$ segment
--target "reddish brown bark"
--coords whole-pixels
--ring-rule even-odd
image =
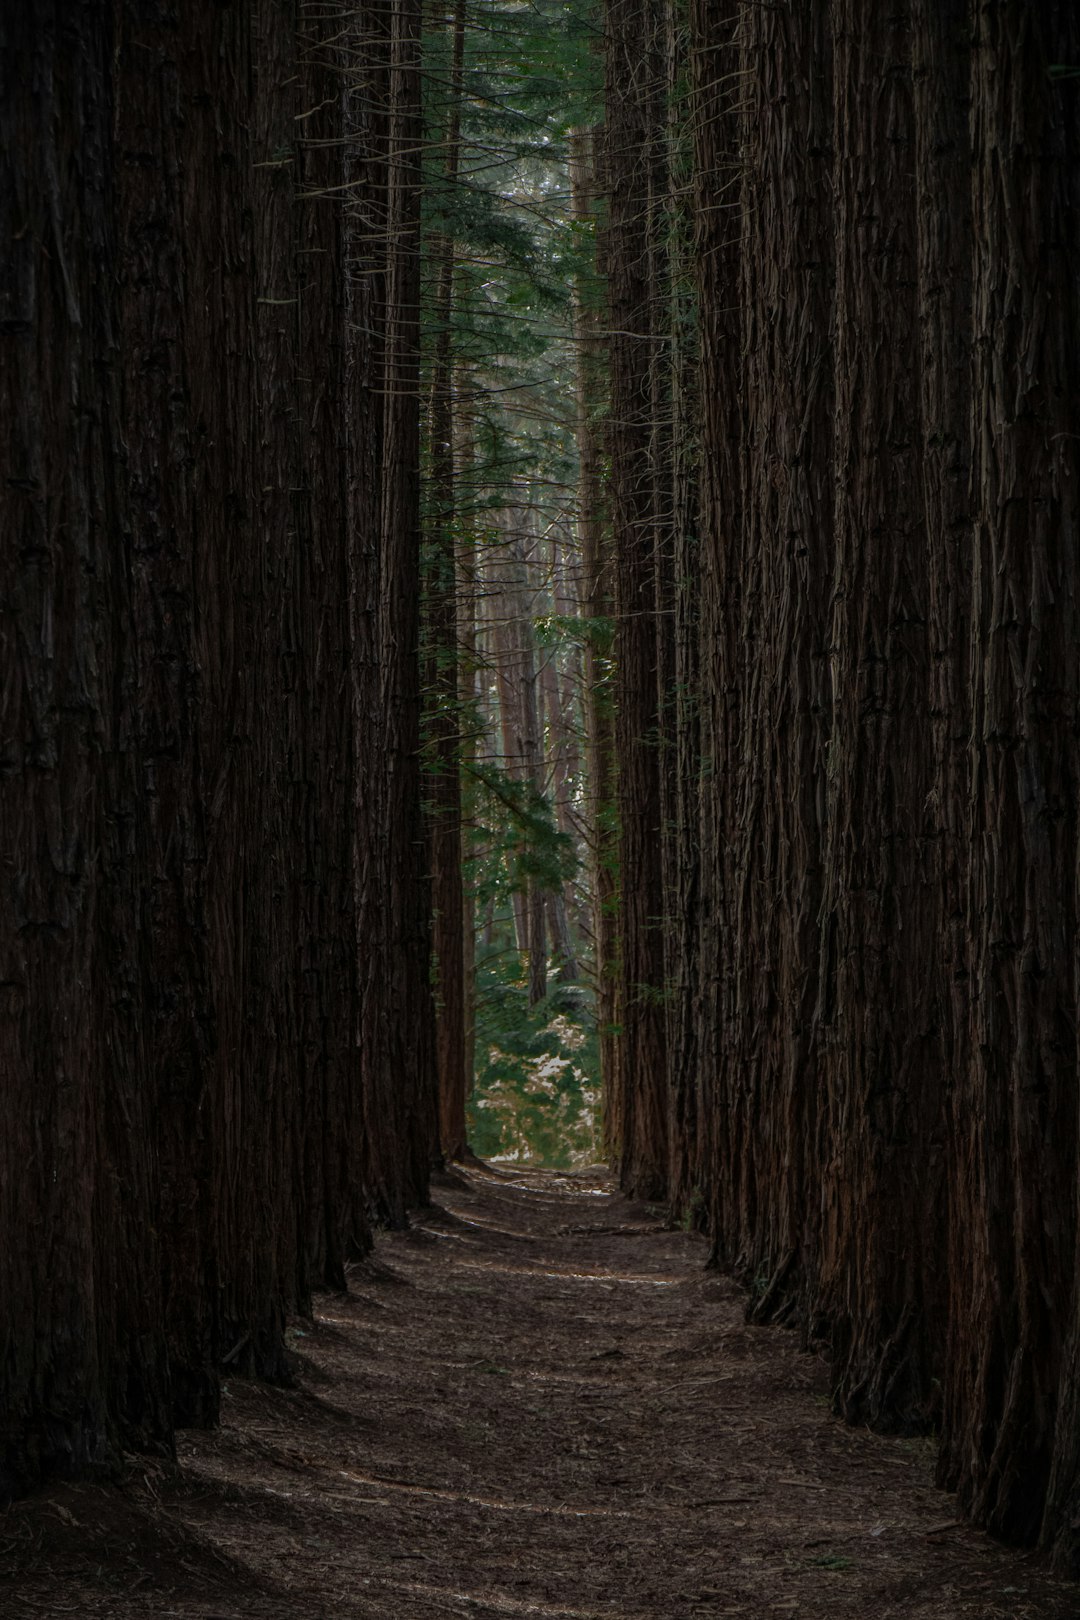
[[[972,701],[969,867],[965,902],[971,954],[970,1039],[963,1167],[976,1204],[958,1246],[959,1274],[972,1277],[950,1381],[949,1473],[968,1509],[999,1532],[1029,1540],[1039,1531],[1054,1444],[1065,1332],[1074,1285],[1076,1138],[1076,895],[1078,762],[1075,741],[1078,694],[1076,581],[1078,380],[1075,360],[1078,118],[1075,87],[1054,85],[1050,66],[1078,60],[1080,35],[1075,7],[1002,7],[976,10],[971,77],[972,197],[972,449],[974,545],[970,636]],[[1075,1559],[1075,1532],[1061,1523],[1076,1455],[1075,1431],[1067,1420],[1059,1429],[1053,1518],[1044,1525],[1049,1538],[1062,1526],[1066,1556]],[[1073,1372],[1065,1378],[1066,1413],[1076,1416]]]
[[[168,1393],[154,1209],[151,1090],[147,1085],[136,917],[141,900],[137,821],[140,783],[130,719],[117,704],[132,694],[131,607],[122,540],[131,522],[118,452],[119,413],[113,266],[117,243],[110,162],[113,45],[108,7],[45,5],[6,11],[0,26],[0,208],[9,244],[0,273],[0,418],[5,540],[0,559],[0,755],[0,812],[4,847],[0,902],[0,1073],[6,1118],[0,1141],[0,1309],[4,1346],[0,1361],[0,1495],[23,1488],[45,1475],[102,1469],[116,1463],[119,1441],[168,1444]]]
[[[430,986],[430,893],[420,801],[419,666],[420,543],[419,478],[419,7],[410,0],[376,0],[364,13],[347,50],[355,78],[350,89],[346,132],[349,137],[349,369],[347,401],[353,709],[357,754],[354,848],[359,993],[356,1055],[363,1084],[365,1139],[362,1178],[374,1208],[384,1218],[402,1222],[408,1204],[425,1198],[429,1165],[439,1150],[434,1015]]]
[[[698,981],[695,994],[695,1069],[690,1077],[677,1076],[673,1119],[683,1158],[681,1182],[704,1203],[717,1260],[736,1260],[737,1248],[729,1251],[730,1223],[721,1212],[733,1202],[731,1116],[723,1090],[728,1078],[724,1057],[726,984],[733,956],[726,927],[732,842],[729,832],[729,783],[734,757],[732,696],[737,648],[740,525],[742,508],[742,405],[736,382],[742,349],[743,316],[739,297],[741,180],[739,150],[742,131],[737,103],[741,64],[738,5],[717,6],[696,0],[690,6],[695,222],[694,241],[700,353],[701,453],[698,495],[700,522],[699,680],[700,684],[700,885],[697,920]]]
[[[304,718],[296,750],[295,814],[297,848],[303,851],[297,886],[301,920],[294,959],[300,1019],[298,1034],[307,1105],[304,1129],[305,1232],[311,1282],[342,1286],[346,1259],[364,1251],[370,1241],[362,1183],[363,1123],[353,1041],[357,1014],[357,961],[352,864],[355,751],[350,695],[349,556],[353,538],[348,523],[344,414],[347,349],[355,339],[345,326],[344,211],[338,189],[346,176],[342,137],[343,75],[351,66],[349,54],[319,0],[305,0],[299,13],[296,172],[294,200],[298,358],[297,399],[303,463],[291,497],[295,518],[296,600],[304,652],[295,673]]]
[[[1056,1543],[1066,1563],[1076,1555],[1065,1523],[1075,1497],[1075,1348],[1064,1341],[1075,1285],[1075,893],[1076,828],[1074,563],[1076,374],[1067,333],[1075,322],[1076,93],[1054,68],[1076,59],[1076,19],[1066,9],[914,4],[909,15],[840,0],[829,12],[740,7],[741,56],[720,60],[725,24],[706,8],[691,16],[704,86],[742,70],[742,284],[733,298],[731,242],[697,222],[703,368],[702,558],[703,836],[698,1105],[700,1157],[718,1255],[750,1277],[756,1314],[800,1313],[807,1331],[830,1338],[841,1410],[862,1422],[919,1427],[944,1412],[942,1474],[973,1512],[1001,1533]],[[719,196],[719,107],[703,97],[696,114],[701,201]],[[822,125],[830,54],[835,65],[833,132]],[[835,376],[835,431],[828,421],[829,372]],[[831,329],[831,261],[838,281]]]
[[[666,1194],[668,1111],[665,1018],[663,799],[661,790],[659,689],[661,661],[657,608],[666,600],[666,529],[658,508],[657,425],[663,422],[662,373],[657,348],[665,319],[661,282],[658,208],[663,194],[664,71],[662,14],[655,0],[609,0],[605,14],[607,46],[606,75],[605,183],[608,217],[604,254],[608,284],[610,399],[608,441],[615,566],[615,730],[619,829],[620,941],[618,1011],[621,1039],[617,1097],[609,1099],[609,1128],[623,1186],[640,1197],[661,1198]]]
[[[827,1323],[838,1373],[837,1404],[854,1420],[918,1425],[934,1411],[935,1340],[941,1329],[940,1276],[934,1263],[943,1212],[939,1153],[932,1151],[941,1134],[941,986],[933,964],[941,923],[929,802],[934,780],[929,740],[928,561],[919,502],[919,401],[914,360],[918,331],[909,14],[896,8],[887,14],[842,0],[834,8],[834,180],[836,192],[836,505],[829,657],[830,694],[819,1014],[825,1046],[825,1133],[832,1149],[823,1168],[820,1275],[815,1306]]]
[[[725,484],[706,479],[705,544],[726,543],[726,556],[711,584],[704,648],[722,686],[713,725],[714,767],[704,792],[720,808],[716,838],[728,852],[720,893],[713,873],[709,915],[724,929],[708,946],[706,989],[719,968],[718,1031],[705,1031],[716,1055],[711,1130],[721,1154],[711,1170],[720,1251],[748,1278],[755,1319],[783,1318],[802,1300],[815,1262],[816,1107],[820,1084],[815,1026],[826,746],[825,654],[829,575],[832,562],[832,369],[831,40],[819,14],[752,8],[742,15],[739,56],[716,53],[711,67],[728,98],[735,94],[735,64],[742,62],[745,129],[742,173],[721,175],[728,204],[715,226],[721,253],[738,256],[743,352],[736,404],[740,439],[724,447]],[[732,394],[731,350],[707,350],[706,398]],[[728,643],[714,651],[717,631]]]
[[[3,1145],[2,1319],[12,1325],[0,1375],[5,1418],[0,1479],[5,1494],[49,1473],[107,1467],[123,1445],[169,1445],[170,1423],[213,1419],[219,1368],[287,1377],[283,1323],[367,1241],[366,1204],[394,1217],[424,1193],[436,1130],[418,768],[416,429],[416,12],[393,6],[364,22],[362,56],[309,5],[301,23],[269,0],[253,8],[127,6],[61,16],[48,5],[5,27],[3,200],[19,246],[3,276],[6,509],[21,540],[5,557],[5,828],[17,865],[2,890],[5,1088],[12,1128]],[[364,289],[367,319],[345,327],[341,134],[349,101],[351,223],[366,206],[384,227]],[[360,607],[375,603],[367,644]]]
[[[699,659],[700,591],[691,585],[700,581],[698,484],[701,411],[695,271],[694,124],[697,110],[692,71],[688,75],[689,9],[681,0],[667,0],[664,19],[667,93],[667,196],[664,204],[669,270],[670,432],[662,497],[669,502],[671,681],[667,698],[670,735],[666,847],[666,997],[670,1131],[669,1201],[674,1209],[692,1210],[695,1221],[703,1216],[701,1190],[697,1183],[697,1127],[695,1085],[698,1028],[696,1014],[699,933],[701,762]]]
[[[434,965],[436,980],[436,1033],[441,1149],[447,1159],[460,1159],[466,1151],[466,1004],[462,851],[461,715],[459,688],[457,543],[455,533],[455,420],[453,336],[455,243],[447,229],[432,233],[426,248],[435,273],[431,318],[437,330],[430,371],[430,394],[427,425],[429,473],[424,612],[425,666],[425,795],[431,855]],[[429,132],[445,149],[444,184],[451,195],[457,182],[460,154],[461,102],[466,20],[464,0],[457,0],[451,23],[450,69],[444,127]]]

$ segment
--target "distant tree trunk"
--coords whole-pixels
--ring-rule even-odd
[[[462,783],[461,857],[463,874],[462,956],[463,965],[465,1102],[472,1091],[476,1072],[476,934],[478,923],[476,902],[475,855],[472,840],[476,809],[475,768],[479,753],[480,705],[477,677],[480,659],[478,630],[479,550],[472,523],[466,523],[459,539],[457,559],[458,591],[459,700],[462,717],[460,752]],[[460,410],[456,420],[457,460],[466,490],[471,492],[474,475],[473,423],[467,411]]]
[[[557,829],[563,837],[574,838],[570,807],[573,741],[571,728],[564,713],[564,695],[560,678],[558,646],[540,649],[539,696],[541,706],[540,741],[543,780],[549,791]],[[574,984],[578,977],[577,953],[571,931],[565,896],[562,887],[556,887],[546,894],[548,935],[557,965],[557,979],[560,984]],[[560,594],[560,539],[556,530],[551,537],[551,589],[554,612],[560,617],[570,605]]]
[[[557,712],[557,746],[553,745],[556,758],[556,811],[560,830],[569,838],[580,838],[581,827],[577,796],[580,789],[583,765],[582,731],[581,727],[583,664],[581,644],[576,640],[565,648],[559,648],[554,663],[553,701]],[[555,613],[563,625],[579,618],[582,610],[581,583],[581,553],[573,529],[561,524],[552,531],[551,548],[552,594]]]
[[[668,779],[665,965],[670,1134],[669,1200],[674,1208],[701,1217],[700,1190],[696,1183],[697,1124],[695,1103],[698,906],[700,878],[700,740],[698,637],[700,560],[699,549],[698,474],[700,415],[697,315],[694,281],[693,149],[695,98],[684,69],[689,55],[689,12],[684,0],[665,0],[664,35],[667,107],[664,227],[667,244],[667,310],[670,356],[670,423],[663,494],[670,507],[667,544],[670,548],[669,620],[671,645],[669,690],[666,695],[661,684],[660,702],[667,702],[670,739],[665,775]]]
[[[538,660],[533,628],[526,550],[528,542],[520,530],[521,516],[515,512],[503,513],[498,553],[489,566],[489,576],[498,589],[494,602],[496,670],[505,769],[536,796],[544,789],[538,697]],[[526,958],[530,1007],[539,1003],[546,994],[546,939],[545,892],[543,882],[531,867],[536,853],[529,848],[529,833],[524,832],[525,885],[514,900],[517,947]]]
[[[609,199],[608,239],[605,248],[611,334],[608,345],[611,385],[609,441],[616,584],[616,750],[618,762],[620,929],[619,1021],[622,1028],[616,1149],[623,1188],[639,1197],[660,1198],[666,1194],[668,1109],[665,1022],[663,810],[660,775],[659,647],[656,609],[661,598],[655,443],[657,368],[655,349],[665,317],[657,280],[657,174],[665,119],[662,19],[657,0],[607,0],[605,188]]]
[[[521,708],[516,667],[520,654],[513,637],[516,624],[516,609],[507,588],[506,576],[507,572],[506,551],[510,544],[510,525],[514,519],[508,514],[501,514],[498,550],[487,566],[488,611],[491,624],[491,658],[494,669],[502,768],[520,780],[522,776],[524,751],[521,724]],[[527,965],[529,948],[529,928],[527,892],[515,886],[511,898],[515,945],[523,964]]]
[[[604,398],[605,384],[599,293],[580,277],[574,288],[573,314],[576,357],[576,439],[579,462],[578,522],[582,559],[582,613],[586,623],[584,693],[588,785],[587,834],[590,849],[597,1020],[605,1121],[605,1145],[612,1154],[620,1137],[621,1084],[617,1072],[619,1045],[616,1036],[616,975],[618,952],[614,742],[610,662],[614,605],[612,538],[606,518],[602,475],[603,447],[597,419]],[[569,169],[573,215],[578,226],[593,225],[599,189],[595,131],[580,129],[571,132]]]
[[[530,1008],[537,1006],[547,995],[547,925],[544,888],[535,879],[529,882],[528,900],[529,958],[528,998]]]
[[[521,584],[518,613],[518,632],[522,655],[520,666],[522,677],[519,693],[521,707],[524,775],[538,803],[545,791],[541,675],[542,653],[536,642],[535,621],[536,596],[534,574],[535,532],[532,511],[524,513],[525,527],[515,535],[516,564],[515,573]],[[547,891],[543,875],[535,870],[528,875],[529,1004],[535,1008],[547,995]]]

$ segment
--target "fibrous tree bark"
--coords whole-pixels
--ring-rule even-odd
[[[358,751],[355,815],[356,948],[360,966],[357,1056],[364,1079],[365,1156],[362,1176],[376,1212],[400,1223],[408,1203],[424,1198],[428,1166],[438,1150],[437,1077],[430,982],[430,890],[420,807],[419,660],[420,545],[419,466],[419,291],[420,13],[413,0],[375,0],[363,12],[349,50],[354,74],[346,117],[348,159],[349,359],[348,384],[351,632],[353,643],[353,718]]]
[[[695,1069],[689,1077],[676,1076],[672,1128],[679,1134],[682,1163],[678,1192],[700,1195],[717,1259],[726,1262],[738,1257],[728,1249],[730,1226],[721,1209],[732,1197],[733,1158],[730,1115],[723,1089],[729,1078],[724,1054],[727,984],[732,962],[727,923],[731,853],[729,775],[734,754],[734,662],[737,647],[740,523],[742,508],[742,403],[737,382],[742,346],[743,317],[739,298],[741,170],[738,93],[742,78],[739,5],[717,6],[693,0],[690,7],[691,119],[694,159],[694,256],[698,318],[700,413],[700,467],[698,484],[700,593],[698,662],[700,747],[700,881],[697,918],[697,980],[683,992],[693,999]]]
[[[940,928],[940,895],[934,879],[934,835],[927,807],[934,781],[929,743],[928,560],[919,505],[916,263],[909,13],[897,7],[887,14],[842,0],[834,8],[834,168],[836,200],[835,542],[828,649],[830,682],[819,1009],[825,1068],[825,1133],[834,1147],[823,1170],[820,1274],[815,1308],[826,1318],[839,1376],[837,1400],[852,1419],[919,1424],[932,1412],[933,1344],[941,1313],[940,1280],[933,1262],[941,1220],[941,990],[932,966]]]
[[[666,0],[664,22],[666,98],[666,195],[664,201],[670,418],[661,500],[669,504],[667,545],[670,549],[670,684],[666,694],[661,683],[660,704],[667,704],[668,762],[664,773],[669,785],[665,819],[666,1004],[670,1127],[669,1201],[674,1208],[691,1209],[696,1220],[702,1215],[701,1189],[696,1185],[697,1122],[695,1104],[698,911],[700,876],[700,786],[699,591],[693,587],[700,577],[698,483],[698,445],[701,415],[694,244],[694,121],[696,102],[693,69],[688,70],[689,8],[682,0]]]
[[[619,839],[620,950],[617,1019],[622,1033],[616,1095],[608,1098],[608,1125],[624,1188],[642,1197],[663,1198],[668,1179],[664,916],[664,840],[659,691],[662,664],[658,609],[667,602],[670,555],[661,507],[657,453],[666,444],[665,373],[658,350],[665,336],[661,227],[664,196],[665,70],[662,11],[656,0],[610,0],[606,7],[606,115],[604,145],[604,185],[608,208],[604,254],[608,295],[610,391],[608,442],[615,587],[615,729]]]
[[[339,190],[345,179],[343,132],[344,84],[353,65],[334,16],[317,0],[304,0],[298,17],[295,218],[295,283],[298,360],[296,403],[303,462],[292,489],[297,575],[294,597],[303,633],[294,675],[304,715],[290,770],[302,863],[296,884],[300,914],[294,971],[300,1006],[299,1045],[307,1095],[303,1173],[308,1264],[313,1285],[343,1286],[346,1260],[364,1252],[371,1241],[361,1174],[363,1155],[362,1076],[356,1070],[357,966],[353,855],[356,740],[351,719],[349,561],[353,537],[348,521],[345,392],[347,353],[357,336],[347,328],[345,301],[345,212]]]
[[[20,538],[3,563],[5,830],[12,855],[0,911],[10,1132],[3,1147],[2,1490],[115,1463],[121,1445],[169,1447],[172,1424],[213,1420],[221,1368],[288,1378],[283,1322],[368,1243],[367,1209],[395,1217],[423,1195],[437,1133],[419,784],[416,255],[417,16],[407,4],[330,16],[323,9],[115,4],[39,9],[5,21],[3,205],[16,247],[2,277],[7,511]],[[363,237],[365,277],[344,277],[364,209],[379,227]],[[48,1255],[34,1254],[28,1234],[46,1234]]]
[[[798,1315],[806,1335],[831,1344],[838,1406],[851,1418],[894,1428],[942,1422],[941,1475],[981,1521],[1010,1536],[1055,1544],[1066,1564],[1076,1556],[1067,1522],[1075,1497],[1075,1338],[1065,1334],[1075,1294],[1075,890],[1076,843],[1074,549],[1076,374],[1066,333],[1075,321],[1076,20],[1067,8],[915,3],[890,13],[852,0],[827,7],[693,9],[701,367],[701,554],[702,872],[694,1150],[717,1256],[748,1278],[754,1315]],[[737,246],[718,229],[723,131],[742,158]],[[741,107],[724,125],[719,86],[739,77]]]
[[[0,416],[6,537],[0,564],[0,814],[4,835],[0,906],[0,1075],[6,1116],[0,1146],[0,1410],[0,1495],[21,1489],[48,1475],[110,1467],[122,1438],[167,1446],[170,1432],[153,1173],[153,1096],[146,1082],[145,1032],[135,920],[141,900],[138,811],[140,783],[132,726],[131,608],[122,538],[130,523],[119,445],[118,329],[111,274],[118,240],[110,163],[113,35],[108,5],[65,6],[8,9],[0,23],[0,212],[9,246],[0,275]]]
[[[457,540],[455,532],[455,423],[453,318],[456,244],[448,223],[427,244],[434,282],[431,317],[435,327],[427,421],[429,465],[425,594],[425,741],[427,822],[431,851],[434,962],[437,986],[437,1055],[442,1153],[449,1159],[461,1158],[466,1149],[466,1004],[462,852],[461,713],[459,687]],[[465,0],[458,0],[450,22],[450,63],[443,127],[431,132],[444,147],[443,180],[450,200],[457,182],[460,153],[462,81],[466,25]]]
[[[1064,1516],[1076,1478],[1075,1358],[1064,1378],[1062,1420],[1058,1422],[1066,1323],[1075,1311],[1076,1015],[1077,711],[1077,419],[1077,163],[1080,150],[1080,112],[1075,85],[1054,83],[1054,65],[1077,63],[1080,31],[1074,7],[974,7],[971,88],[972,513],[974,532],[970,627],[971,743],[965,908],[970,950],[970,1070],[965,1083],[964,1168],[975,1204],[957,1240],[958,1271],[973,1280],[954,1331],[948,1433],[949,1478],[975,1516],[1002,1533],[1027,1540],[1039,1532],[1057,1432],[1053,1516],[1044,1523],[1047,1540],[1063,1530],[1062,1553],[1075,1563],[1075,1531]]]
[[[965,1341],[973,1312],[972,1267],[964,1251],[979,1220],[978,1116],[970,1081],[970,950],[965,898],[969,871],[971,687],[969,680],[972,522],[971,449],[971,176],[970,85],[972,61],[969,8],[964,0],[933,6],[918,0],[911,10],[917,218],[921,486],[929,569],[930,640],[929,697],[935,785],[928,804],[934,834],[942,921],[937,964],[943,996],[941,1042],[946,1094],[945,1169],[947,1204],[949,1308],[942,1358],[943,1445],[938,1475],[953,1483],[960,1465],[951,1431],[953,1407],[970,1353]]]
[[[731,346],[707,351],[706,398],[738,414],[738,439],[711,450],[705,540],[727,545],[710,584],[707,646],[714,663],[712,771],[704,792],[721,807],[711,847],[728,853],[710,877],[712,937],[702,964],[714,998],[704,1002],[716,1023],[711,1131],[723,1154],[713,1169],[712,1196],[719,1249],[749,1281],[755,1319],[783,1318],[804,1298],[815,1250],[816,1107],[821,1083],[815,1031],[827,727],[825,667],[829,576],[832,564],[833,283],[831,39],[822,16],[808,9],[746,9],[739,24],[738,50],[715,55],[712,69],[729,101],[740,98],[745,124],[741,171],[726,175],[728,210],[717,220],[718,254],[737,259],[728,296],[742,311],[742,356],[737,374]]]

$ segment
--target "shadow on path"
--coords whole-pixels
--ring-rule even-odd
[[[321,1298],[315,1321],[293,1329],[303,1380],[295,1391],[231,1384],[219,1432],[182,1435],[179,1475],[136,1461],[124,1489],[69,1487],[15,1506],[0,1518],[0,1614],[194,1620],[428,1620],[530,1616],[537,1620],[690,1620],[699,1616],[773,1616],[801,1620],[1076,1620],[1078,1591],[1051,1580],[1037,1563],[953,1522],[952,1501],[933,1488],[931,1447],[845,1429],[828,1413],[826,1369],[781,1330],[746,1327],[740,1290],[704,1270],[704,1241],[666,1228],[658,1214],[614,1195],[602,1175],[472,1168],[437,1180],[438,1205],[406,1232],[381,1236],[375,1264],[353,1268],[350,1295]]]

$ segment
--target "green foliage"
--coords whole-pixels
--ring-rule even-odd
[[[421,395],[425,410],[422,500],[427,598],[445,603],[455,557],[459,584],[473,568],[480,603],[499,587],[499,546],[508,546],[508,511],[541,538],[550,526],[570,537],[578,484],[573,297],[599,306],[595,228],[572,217],[568,164],[570,131],[597,123],[602,115],[601,34],[593,0],[468,0],[460,78],[455,77],[453,7],[425,8],[423,71],[425,136],[422,163]],[[425,643],[425,771],[430,789],[441,766],[431,738],[461,737],[462,806],[466,824],[465,886],[488,947],[477,968],[477,1089],[469,1121],[474,1150],[565,1164],[596,1157],[599,1067],[591,992],[562,986],[530,1010],[525,962],[514,937],[513,906],[530,890],[567,899],[580,877],[584,840],[562,831],[551,801],[552,780],[537,787],[520,764],[508,770],[497,718],[502,701],[493,672],[492,634],[481,629],[475,700],[454,696],[454,649]],[[564,684],[579,678],[585,644],[608,654],[612,627],[565,612],[567,597],[545,587],[537,582],[522,590],[524,639],[555,665]],[[433,403],[451,398],[456,467],[449,507],[445,426]],[[580,764],[562,766],[560,806],[581,793]],[[580,713],[559,723],[570,732],[583,726]],[[581,904],[564,907],[573,932]]]
[[[502,504],[515,481],[527,476],[551,487],[553,506],[577,478],[573,423],[571,288],[596,282],[594,230],[570,217],[566,147],[571,128],[596,122],[601,115],[602,77],[597,20],[590,0],[485,0],[468,7],[461,89],[458,173],[453,181],[447,175],[447,135],[453,89],[449,8],[428,24],[424,38],[425,139],[422,200],[423,228],[429,247],[452,238],[456,265],[451,329],[459,398],[471,422],[476,456],[467,505],[473,512]],[[430,355],[442,329],[433,296],[438,252],[424,255],[421,322],[423,354]]]
[[[469,1141],[482,1158],[504,1158],[568,1169],[600,1158],[599,1132],[600,1120],[599,1049],[590,993],[582,987],[556,987],[543,1002],[529,1009],[527,989],[516,952],[490,954],[477,965],[477,1088],[469,1108]]]
[[[579,615],[570,616],[551,613],[537,617],[534,621],[534,632],[538,646],[546,648],[565,648],[570,646],[585,645],[590,639],[591,625],[605,623],[609,621],[590,621]]]
[[[575,877],[579,860],[571,840],[557,829],[550,801],[528,784],[489,762],[472,762],[466,766],[466,775],[476,788],[470,799],[472,813],[470,867],[476,901],[482,906],[491,901],[500,906],[514,893],[524,892],[530,880],[536,880],[547,890],[557,890]]]

